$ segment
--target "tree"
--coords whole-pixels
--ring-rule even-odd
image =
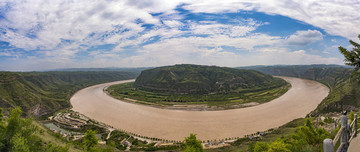
[[[351,122],[354,120],[354,116],[355,114],[352,110],[349,115],[349,118]]]
[[[3,142],[7,141],[5,139],[5,135],[4,133],[6,128],[5,123],[3,120],[3,115],[4,117],[3,113],[3,109],[1,107],[0,110],[0,151],[5,148],[5,143]]]
[[[324,139],[329,137],[329,134],[325,129],[321,128],[315,129],[310,119],[308,118],[307,118],[304,126],[299,126],[296,131],[296,132],[287,137],[282,136],[275,141],[268,144],[263,142],[257,142],[253,149],[254,152],[288,152],[292,151],[296,152],[309,151],[321,151],[322,147],[321,146]],[[248,148],[251,149],[253,148]]]
[[[32,119],[28,118],[29,119],[23,119],[21,116],[22,112],[20,108],[18,107],[11,110],[10,109],[10,114],[7,120],[7,126],[4,126],[4,130],[2,136],[2,142],[4,145],[0,150],[13,151],[37,151],[42,147],[41,142],[39,142],[40,139],[33,134],[36,132],[36,128],[32,123]]]
[[[254,148],[254,152],[265,152],[269,150],[269,145],[263,142],[257,142]]]
[[[360,67],[360,44],[357,43],[351,40],[349,42],[353,45],[353,49],[350,51],[349,51],[345,48],[340,46],[339,49],[340,52],[344,55],[345,59],[345,61],[344,59],[346,65],[354,66],[356,67],[355,70],[354,75],[356,76],[360,76],[360,71],[359,73]],[[359,40],[360,38],[360,33],[358,36]]]
[[[271,152],[291,152],[288,148],[287,149],[288,145],[280,140],[276,140],[278,141],[273,142],[270,144],[269,149],[268,151]]]
[[[95,131],[91,130],[87,130],[86,132],[82,143],[83,143],[84,149],[86,151],[95,151],[96,148],[94,147],[98,144],[98,140],[96,136],[95,135]]]
[[[0,108],[0,122],[3,122],[3,118],[4,116],[3,112],[3,108]]]
[[[67,145],[64,147],[52,144],[53,143],[49,143],[46,147],[45,150],[46,148],[46,152],[68,152],[69,150],[69,146],[71,145]]]
[[[11,110],[10,109],[10,114],[8,118],[6,123],[2,120],[1,119],[0,136],[0,151],[42,151],[43,149],[43,145],[41,139],[33,133],[37,132],[37,127],[31,123],[33,122],[31,118],[27,118],[25,119],[21,117],[22,112],[20,108],[18,107]],[[1,108],[0,111],[2,111]],[[3,115],[0,116],[3,117]]]
[[[12,146],[11,148],[11,152],[30,152],[30,148],[28,142],[27,144],[27,140],[24,137],[19,134],[16,134],[11,140],[10,142]]]
[[[203,152],[203,148],[201,142],[201,141],[196,139],[196,135],[194,134],[190,134],[190,136],[185,138],[185,148],[184,152]]]
[[[322,143],[324,139],[326,139],[329,135],[329,134],[325,129],[321,128],[315,129],[309,118],[306,118],[305,126],[301,126],[297,128],[296,133],[291,137],[307,144],[313,145],[317,145]]]
[[[33,123],[33,119],[29,118],[22,118],[21,116],[22,112],[21,108],[17,107],[18,108],[11,109],[9,117],[4,122],[3,115],[3,110],[4,109],[0,108],[0,151],[23,152],[40,152],[44,151],[49,152],[67,152],[69,148],[68,146],[64,148],[60,146],[49,144],[51,145],[46,146],[42,143],[44,143],[40,137],[34,134],[40,130]]]

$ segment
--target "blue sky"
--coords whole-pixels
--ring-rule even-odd
[[[0,70],[19,71],[45,70],[61,68],[114,67],[150,67],[185,63],[190,64],[215,65],[233,67],[255,65],[296,64],[343,64],[343,58],[337,49],[338,45],[351,49],[348,39],[358,41],[357,36],[360,32],[360,15],[357,11],[360,7],[360,2],[356,0],[343,2],[324,0],[289,1],[261,0],[216,1],[208,0],[189,1],[185,0],[174,0],[170,1],[154,0],[144,1],[140,0],[102,1],[79,0],[69,1],[23,0],[19,1],[3,0],[0,4]]]

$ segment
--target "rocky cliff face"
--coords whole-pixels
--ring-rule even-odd
[[[278,79],[266,74],[251,70],[244,70],[229,68],[213,66],[189,65],[178,65],[161,67],[152,69],[144,70],[136,80],[135,85],[136,88],[150,91],[174,93],[177,94],[198,94],[221,93],[226,93],[232,91],[237,91],[276,87],[286,84],[285,80]]]

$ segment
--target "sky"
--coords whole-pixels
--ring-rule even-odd
[[[151,67],[178,64],[195,64],[234,67],[255,65],[338,64],[342,65],[344,59],[338,50],[339,45],[351,49],[350,40],[359,42],[358,35],[360,31],[360,0],[226,0],[198,0],[194,1],[186,0],[0,0],[0,71],[23,71],[46,70],[66,68],[136,67]]]

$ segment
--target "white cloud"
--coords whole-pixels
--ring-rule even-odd
[[[63,40],[71,40],[80,45],[94,45],[104,43],[103,38],[104,34],[115,33],[118,29],[118,27],[122,27],[130,31],[136,31],[132,35],[143,30],[140,24],[133,24],[139,19],[148,24],[160,24],[160,20],[157,18],[152,16],[149,11],[141,10],[138,6],[128,5],[126,1],[69,1],[65,2],[61,1],[50,1],[34,0],[28,1],[11,1],[7,2],[10,6],[9,11],[4,16],[6,19],[1,20],[0,28],[4,29],[16,29],[16,32],[10,30],[6,30],[6,35],[1,35],[0,40],[10,42],[12,46],[29,50],[35,49],[38,47],[49,50],[56,49]],[[114,34],[113,37],[109,36],[109,40],[105,39],[106,42],[111,42],[113,43],[122,38],[120,34]],[[28,37],[29,32],[34,37]]]
[[[255,46],[269,45],[273,45],[278,43],[281,41],[280,37],[276,37],[262,34],[255,34],[257,35],[253,35],[246,37],[239,37],[235,38],[224,35],[213,35],[209,37],[183,37],[179,38],[167,39],[157,43],[144,46],[144,49],[150,48],[154,52],[158,50],[168,49],[167,48],[168,44],[176,44],[176,48],[177,47],[182,47],[181,45],[205,47],[214,47],[229,46],[234,47],[239,49],[252,50],[253,50]],[[171,49],[175,46],[172,46]],[[188,50],[191,51],[193,50]],[[181,53],[184,51],[180,52]]]
[[[263,25],[263,24],[251,18],[247,19],[235,19],[231,20],[237,24],[221,24],[214,21],[202,21],[198,23],[192,22],[189,23],[190,29],[193,34],[206,35],[226,35],[232,37],[243,37],[257,29],[259,26]]]
[[[45,49],[51,49],[55,47],[60,43],[62,39],[81,41],[87,38],[91,33],[104,33],[116,30],[115,26],[120,25],[138,32],[142,29],[140,25],[134,24],[135,20],[140,19],[146,23],[159,25],[160,21],[158,17],[154,17],[149,13],[163,13],[162,17],[171,16],[178,16],[175,12],[174,8],[181,4],[186,4],[183,8],[196,12],[216,13],[231,12],[237,12],[243,10],[255,10],[271,14],[278,14],[294,18],[324,29],[330,34],[339,35],[357,40],[355,36],[359,33],[360,17],[359,13],[355,13],[360,6],[357,0],[343,2],[343,1],[303,1],[264,1],[260,0],[230,1],[201,0],[197,1],[180,0],[164,1],[159,0],[145,1],[132,0],[126,1],[69,1],[65,3],[62,1],[48,1],[38,0],[10,1],[11,0],[2,2],[3,7],[8,3],[11,7],[10,11],[5,14],[6,20],[1,20],[1,26],[6,28],[9,27],[17,29],[19,34],[23,36],[30,32],[36,35],[38,41],[22,38],[14,38],[20,40],[15,42],[8,37],[2,37],[1,40],[12,42],[14,46],[26,49],[33,49],[35,45]],[[229,29],[229,31],[236,32],[233,36],[239,35],[243,35],[248,31],[252,31],[252,26],[248,27],[240,26],[239,29]],[[181,23],[175,20],[165,20],[164,23],[170,27],[176,27],[181,26]],[[122,38],[120,34],[116,34],[106,42],[115,43]],[[34,45],[29,47],[29,44]]]
[[[262,64],[265,65],[270,64],[288,64],[292,65],[301,64],[341,64],[342,60],[338,58],[332,57],[324,57],[317,55],[308,54],[307,51],[303,50],[291,51],[288,50],[283,48],[282,51],[265,52],[261,50],[257,60]]]
[[[171,28],[182,28],[180,27],[184,26],[182,22],[175,20],[163,20],[163,23],[167,26]]]
[[[208,37],[187,37],[166,39],[160,42],[146,45],[135,55],[130,57],[117,60],[116,65],[145,66],[156,66],[177,64],[182,63],[201,64],[225,66],[235,66],[258,65],[281,64],[341,64],[342,60],[332,57],[324,57],[317,55],[309,54],[304,50],[298,50],[292,51],[282,46],[281,44],[284,39],[279,37],[274,37],[266,35],[255,35],[247,37],[236,38],[232,38],[228,36],[220,35],[215,35]],[[224,46],[231,47],[235,50],[224,49],[222,47]],[[241,49],[247,52],[252,49],[251,53],[241,53]],[[121,57],[114,54],[114,57],[112,61]]]
[[[322,63],[341,63],[340,59],[323,57],[316,55],[310,54],[305,50],[290,50],[283,45],[305,45],[321,40],[323,36],[321,32],[316,30],[298,31],[287,38],[255,32],[258,27],[268,23],[261,23],[252,19],[244,20],[234,19],[235,25],[223,24],[213,21],[192,22],[182,23],[183,16],[174,9],[184,3],[183,8],[192,12],[213,13],[238,12],[245,10],[253,10],[273,14],[278,14],[302,21],[323,29],[330,34],[343,36],[357,41],[356,35],[360,33],[360,14],[356,13],[360,7],[360,3],[356,0],[342,1],[309,0],[305,1],[245,0],[240,1],[234,0],[219,1],[215,0],[200,0],[196,1],[180,0],[165,1],[161,0],[127,0],[119,1],[113,0],[101,1],[79,0],[68,1],[54,0],[49,1],[43,0],[3,0],[0,4],[0,9],[9,6],[4,14],[4,19],[0,19],[0,30],[7,34],[0,34],[0,41],[10,42],[10,46],[27,50],[40,49],[33,54],[39,54],[46,57],[30,57],[20,60],[18,68],[25,64],[29,68],[39,66],[46,68],[52,68],[72,66],[76,64],[83,67],[92,66],[96,67],[107,66],[154,66],[179,63],[213,64],[225,66],[233,66],[263,64],[299,64]],[[112,44],[117,46],[112,50],[99,50],[91,52],[89,56],[93,60],[79,61],[73,59],[78,53],[91,47],[105,44]],[[135,53],[126,57],[120,55],[128,45],[137,48]],[[7,56],[13,53],[1,51],[0,55]],[[143,25],[152,24],[152,28],[148,29]],[[234,50],[223,49],[224,46],[234,48]],[[152,42],[156,37],[160,41]],[[207,36],[197,37],[192,34]],[[152,13],[159,13],[154,17]],[[241,54],[235,51],[244,51]]]
[[[7,52],[0,52],[0,56],[5,56],[10,57],[8,56],[13,56],[13,54],[9,52],[5,51]]]
[[[298,31],[294,34],[292,35],[287,39],[286,43],[290,45],[306,45],[323,39],[323,36],[321,32],[316,30],[309,30],[305,31]]]
[[[213,34],[220,35],[227,35],[233,37],[239,37],[244,36],[249,33],[255,30],[257,28],[254,26],[237,26],[221,24],[192,24],[191,23],[190,28],[193,34],[206,35],[215,35]]]
[[[270,14],[277,14],[296,19],[323,29],[329,34],[342,36],[349,39],[358,40],[357,36],[360,32],[359,25],[360,27],[360,13],[357,13],[360,6],[360,2],[357,0],[335,1],[329,0],[305,0],[307,1],[299,0],[288,1],[270,0],[244,0],[240,1],[234,0],[221,1],[215,0],[199,0],[188,2],[184,8],[195,12],[218,13],[229,12],[236,12],[244,10],[254,10]]]

